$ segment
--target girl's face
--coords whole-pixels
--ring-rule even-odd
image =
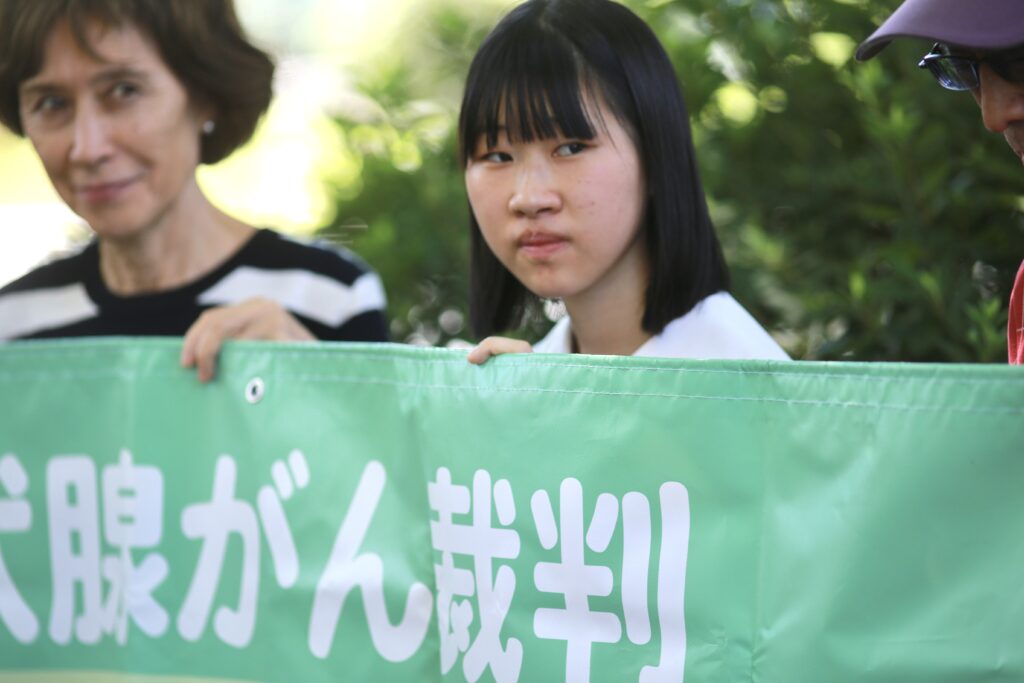
[[[168,68],[149,39],[132,26],[105,28],[98,24],[89,25],[87,37],[100,60],[82,49],[65,21],[55,27],[45,44],[40,72],[19,85],[20,114],[25,133],[34,146],[58,194],[80,216],[103,238],[133,238],[183,207],[184,189],[192,182],[199,157],[201,116],[191,105],[185,88]]]
[[[576,297],[597,295],[627,282],[635,286],[635,278],[643,278],[646,287],[647,267],[641,228],[646,201],[646,186],[639,154],[628,132],[602,102],[589,105],[596,136],[589,140],[557,137],[529,142],[511,142],[506,134],[500,134],[494,147],[488,147],[484,138],[479,139],[466,167],[465,178],[470,205],[488,246],[507,269],[528,289],[543,298],[564,298],[569,304]]]

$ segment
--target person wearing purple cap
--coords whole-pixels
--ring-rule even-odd
[[[957,91],[970,90],[980,107],[984,124],[989,131],[1003,134],[1010,147],[1024,165],[1024,2],[1020,0],[905,0],[896,10],[856,51],[857,60],[865,61],[884,49],[893,39],[904,37],[926,39],[936,44],[921,60],[919,66],[928,70],[944,88]],[[1022,262],[1011,294],[1008,333],[1009,363],[1024,366],[1024,262]]]

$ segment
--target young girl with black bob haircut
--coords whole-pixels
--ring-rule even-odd
[[[471,212],[471,326],[480,338],[518,327],[537,297],[563,300],[568,313],[533,350],[526,342],[493,336],[484,340],[469,356],[477,364],[494,354],[527,351],[699,358],[787,359],[786,354],[728,292],[728,273],[710,217],[697,170],[687,111],[670,61],[651,29],[627,8],[608,0],[530,0],[512,10],[487,37],[473,60],[467,80],[459,122],[460,149]]]

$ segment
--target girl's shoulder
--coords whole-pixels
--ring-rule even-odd
[[[703,359],[730,359],[789,360],[789,356],[770,335],[732,295],[723,291],[707,297],[686,314],[670,322],[660,334],[652,338],[634,354],[640,356]]]

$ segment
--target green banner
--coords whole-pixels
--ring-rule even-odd
[[[1024,681],[1024,504],[1024,367],[681,361],[605,357],[507,356],[471,367],[460,353],[393,346],[229,344],[217,379],[205,387],[178,365],[179,341],[98,340],[0,346],[0,681],[372,681],[907,682]]]

